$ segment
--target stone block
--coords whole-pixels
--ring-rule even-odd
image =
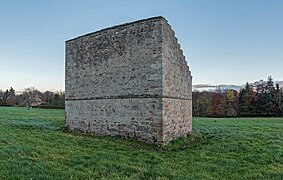
[[[65,80],[66,96],[66,124],[71,131],[77,131],[94,135],[116,135],[129,137],[133,137],[145,142],[157,144],[165,144],[178,137],[186,135],[192,131],[192,105],[191,101],[192,85],[192,77],[179,44],[171,27],[163,17],[155,17],[112,27],[88,34],[66,41],[66,76]]]

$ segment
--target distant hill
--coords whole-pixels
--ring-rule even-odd
[[[232,89],[238,91],[240,91],[241,88],[245,86],[245,84],[241,86],[237,85],[224,85],[226,84],[218,85],[202,84],[195,84],[197,85],[193,85],[193,91],[207,91],[212,92],[217,91],[221,90],[219,91],[224,91],[228,89]],[[277,84],[279,84],[279,87],[282,88],[283,88],[283,81],[275,81],[274,85]]]
[[[224,91],[228,89],[232,89],[238,91],[242,88],[242,86],[234,85],[227,85],[223,84],[221,85],[217,85],[201,84],[195,84],[197,85],[193,85],[193,91],[208,91],[212,92],[217,91]]]
[[[283,88],[283,81],[276,81],[275,84],[279,84],[279,87],[282,88]]]

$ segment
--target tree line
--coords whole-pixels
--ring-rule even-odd
[[[274,117],[283,116],[283,88],[279,88],[279,84],[274,84],[272,77],[268,77],[267,81],[262,80],[252,83],[248,83],[238,92],[234,90],[230,90],[213,92],[198,92],[194,91],[192,95],[193,99],[192,103],[193,107],[193,116],[198,117],[257,117],[255,116]]]
[[[0,89],[0,106],[21,106],[26,107],[29,109],[31,107],[52,108],[64,108],[65,104],[65,94],[63,91],[59,91],[55,92],[49,91],[42,92],[33,87],[29,88],[25,88],[23,92],[17,94],[13,87],[4,91]]]

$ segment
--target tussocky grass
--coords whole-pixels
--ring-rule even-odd
[[[164,147],[149,145],[130,139],[115,137],[94,137],[63,132],[64,124],[64,110],[31,109],[12,107],[0,107],[0,179],[283,179],[283,118],[228,118],[224,119],[208,118],[193,118],[193,125],[194,133],[187,138],[180,138]]]

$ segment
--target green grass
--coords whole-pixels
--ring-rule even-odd
[[[193,118],[193,124],[195,144],[189,143],[192,137],[180,139],[162,148],[138,142],[134,140],[109,137],[93,137],[64,133],[62,130],[64,126],[64,110],[28,109],[22,108],[0,107],[0,179],[101,179],[220,179],[283,179],[283,118],[231,118],[227,119]]]

